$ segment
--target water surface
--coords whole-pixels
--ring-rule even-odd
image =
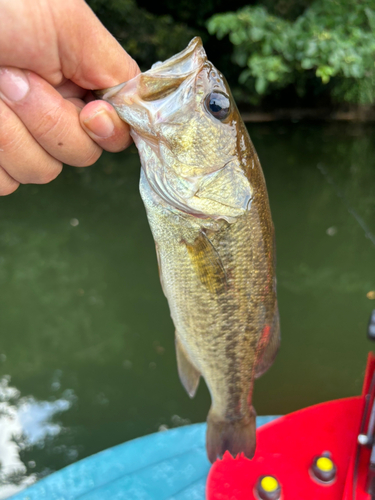
[[[174,350],[174,331],[167,305],[159,284],[154,245],[138,190],[140,163],[133,147],[121,154],[104,154],[94,167],[83,169],[66,168],[57,180],[46,186],[23,186],[13,195],[0,199],[0,421],[0,498],[5,498],[17,489],[69,464],[118,443],[169,427],[204,421],[210,405],[208,391],[202,381],[195,399],[190,400],[178,380]],[[282,331],[282,346],[274,367],[256,383],[254,403],[259,414],[282,414],[326,400],[359,394],[368,350],[372,348],[365,335],[369,313],[375,304],[375,280],[375,128],[367,126],[296,124],[250,125],[249,130],[264,169],[276,231],[278,288]]]

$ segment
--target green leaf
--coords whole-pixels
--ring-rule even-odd
[[[257,93],[261,95],[264,94],[267,86],[267,82],[265,78],[260,77],[256,79],[255,86]]]
[[[316,71],[316,76],[321,78],[322,82],[325,84],[327,84],[330,80],[331,76],[334,74],[334,70],[332,67],[328,66],[319,66]]]
[[[324,84],[330,82],[329,91],[349,102],[361,103],[365,100],[374,102],[375,88],[375,0],[314,0],[304,12],[292,22],[269,14],[264,6],[247,6],[234,13],[221,14],[213,17],[208,23],[208,30],[220,37],[229,34],[230,40],[235,46],[234,62],[242,67],[247,64],[249,71],[241,72],[240,85],[250,85],[251,77],[255,78],[255,89],[258,94],[272,93],[275,88],[283,88],[292,82],[301,95],[310,81],[311,70],[315,68],[316,77]],[[348,88],[343,92],[344,82],[348,82]],[[350,91],[350,86],[361,91]]]
[[[302,59],[301,63],[301,67],[304,69],[311,69],[314,65],[313,61],[311,59],[305,58],[306,59]]]

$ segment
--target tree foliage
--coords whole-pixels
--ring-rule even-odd
[[[367,105],[375,103],[375,0],[316,0],[308,8],[293,21],[273,15],[263,6],[247,6],[236,12],[214,15],[207,24],[208,31],[221,39],[227,35],[234,46],[233,61],[243,69],[239,78],[240,83],[246,86],[251,102],[258,102],[260,97],[293,84],[300,95],[304,95],[308,79],[314,76],[316,85],[328,85],[332,98],[339,102]]]

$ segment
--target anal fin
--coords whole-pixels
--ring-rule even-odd
[[[184,348],[176,335],[175,343],[176,347],[176,353],[178,370],[180,379],[182,384],[190,397],[192,398],[194,397],[199,383],[200,373],[194,366],[191,362]]]

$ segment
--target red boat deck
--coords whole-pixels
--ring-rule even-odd
[[[372,471],[370,464],[375,423],[374,393],[375,389],[375,356],[369,353],[362,396],[338,400],[320,404],[294,412],[264,426],[257,431],[257,449],[253,460],[248,460],[242,456],[235,459],[228,453],[214,464],[208,476],[207,491],[207,500],[369,500],[372,480]],[[362,444],[358,444],[358,437],[361,433]]]

